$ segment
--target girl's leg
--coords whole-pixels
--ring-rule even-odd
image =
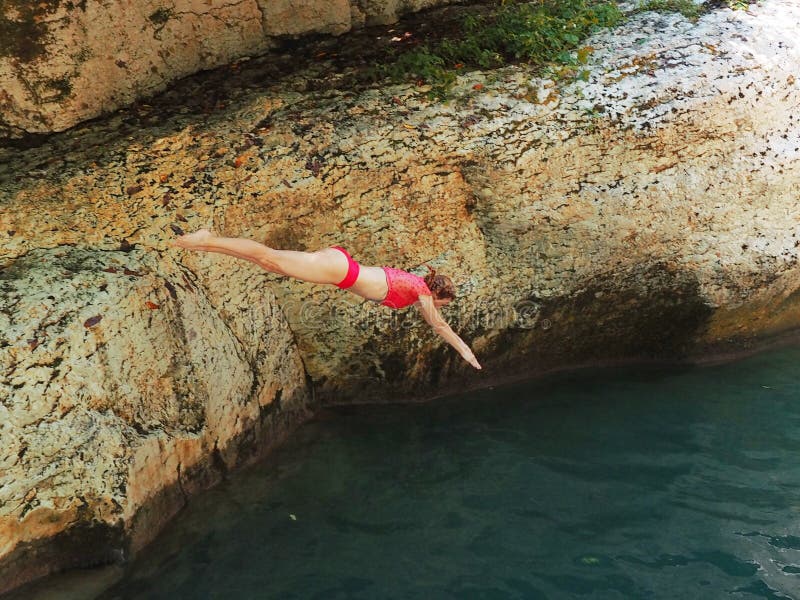
[[[340,251],[328,249],[311,253],[273,249],[254,241],[246,239],[218,237],[208,230],[203,229],[180,237],[175,240],[174,245],[192,250],[220,253],[250,261],[269,271],[314,283],[337,283],[343,279],[347,272],[348,267],[347,260]]]

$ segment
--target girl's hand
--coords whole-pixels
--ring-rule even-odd
[[[480,370],[481,366],[478,362],[469,346],[456,334],[452,330],[439,313],[431,296],[427,295],[423,295],[419,297],[419,308],[426,322],[432,326],[433,330],[455,349],[473,367]]]
[[[482,368],[475,356],[470,350],[469,352],[464,354],[463,357],[470,365],[479,370],[483,369]]]

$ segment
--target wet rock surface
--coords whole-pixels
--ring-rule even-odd
[[[110,544],[98,547],[97,561],[143,543],[189,494],[256,455],[318,404],[423,399],[450,391],[572,366],[630,360],[702,360],[747,350],[795,330],[800,321],[798,251],[800,244],[800,92],[794,71],[800,56],[794,30],[800,11],[794,2],[775,0],[745,12],[717,10],[692,23],[677,15],[645,13],[591,39],[587,80],[545,80],[525,66],[462,74],[448,101],[433,101],[420,87],[360,84],[358,61],[349,62],[325,41],[273,60],[255,59],[183,82],[156,100],[58,135],[0,149],[0,360],[4,372],[0,387],[0,581],[20,581],[43,572],[34,558],[56,536],[84,535],[88,526],[104,527]],[[211,226],[225,235],[250,237],[280,248],[315,249],[339,243],[362,262],[420,271],[426,262],[453,277],[459,300],[442,312],[475,350],[485,369],[478,374],[436,338],[413,310],[393,312],[333,288],[290,281],[225,256],[192,254],[167,247],[176,230]],[[373,31],[352,39],[353,46],[377,44]]]

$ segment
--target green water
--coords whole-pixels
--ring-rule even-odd
[[[541,381],[495,389],[425,405],[347,409],[307,425],[265,463],[192,500],[190,506],[102,598],[112,599],[239,598],[317,599],[448,598],[800,598],[800,349],[789,349],[718,367],[695,369],[630,369],[563,375]]]

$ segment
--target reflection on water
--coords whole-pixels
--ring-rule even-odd
[[[731,365],[700,369],[630,369],[565,375],[425,405],[349,409],[305,427],[267,462],[198,497],[112,588],[101,594],[102,599],[251,598],[642,598],[800,598],[800,400],[799,349],[766,354]],[[98,595],[87,586],[85,598]]]

